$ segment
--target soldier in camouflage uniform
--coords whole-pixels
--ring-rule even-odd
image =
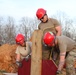
[[[42,22],[38,25],[38,29],[42,30],[43,32],[43,36],[46,32],[51,31],[53,32],[57,35],[55,36],[60,36],[61,34],[61,28],[60,24],[57,20],[52,18],[48,18],[48,16],[46,12],[47,11],[42,8],[39,8],[36,13],[37,18]],[[42,56],[43,54],[43,59],[49,59],[50,57],[50,49],[52,48],[45,46],[43,43],[42,48],[43,48],[43,52]]]
[[[43,38],[43,42],[48,46],[52,46],[51,47],[55,46],[59,48],[60,52],[60,58],[57,72],[57,75],[61,75],[62,74],[62,70],[65,62],[66,62],[66,75],[76,75],[76,42],[71,39],[68,37],[61,35],[63,36],[55,36],[52,32],[49,32],[45,33],[45,34]],[[66,57],[66,55],[67,51],[68,53]]]

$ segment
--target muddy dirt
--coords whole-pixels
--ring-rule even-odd
[[[15,63],[15,54],[16,56],[15,51],[17,46],[15,45],[5,44],[1,46],[0,47],[0,71],[5,72],[11,72],[9,73],[13,72],[17,72],[17,65]]]

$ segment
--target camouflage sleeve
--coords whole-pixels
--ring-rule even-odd
[[[60,72],[62,70],[65,62],[65,58],[66,52],[62,52],[64,53],[60,53],[60,58],[59,62],[58,69]]]

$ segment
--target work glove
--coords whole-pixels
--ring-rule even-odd
[[[56,75],[62,75],[62,72],[58,70],[57,69]]]
[[[25,61],[28,61],[31,56],[32,55],[29,55],[25,57]]]
[[[22,67],[22,63],[20,61],[16,61],[16,64],[19,66],[17,67]]]

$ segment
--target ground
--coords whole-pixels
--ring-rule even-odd
[[[17,46],[15,45],[5,44],[1,46],[0,47],[0,72],[8,72],[13,73],[17,72],[17,65],[15,63],[15,51]]]

